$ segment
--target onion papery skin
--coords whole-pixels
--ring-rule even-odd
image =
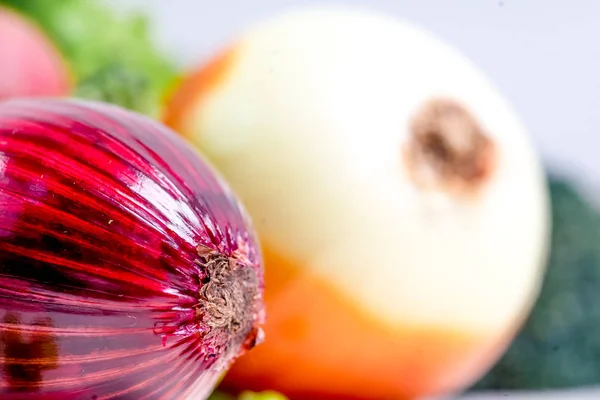
[[[204,159],[173,132],[148,118],[107,104],[86,101],[30,98],[0,102],[0,314],[0,399],[206,399],[220,377],[236,357],[256,344],[264,316],[262,259],[250,219],[226,183]],[[207,259],[227,260],[220,270],[211,275]],[[218,301],[229,300],[228,308]]]

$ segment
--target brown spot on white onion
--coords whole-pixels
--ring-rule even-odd
[[[486,133],[474,116],[465,106],[453,99],[439,98],[430,100],[420,107],[411,119],[409,126],[409,138],[402,150],[407,169],[413,182],[422,189],[435,190],[442,190],[457,197],[474,194],[488,181],[494,170],[496,147],[494,142]]]

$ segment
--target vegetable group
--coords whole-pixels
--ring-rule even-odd
[[[162,105],[162,96],[175,78],[177,72],[173,61],[164,56],[151,39],[146,18],[142,15],[119,15],[107,5],[95,0],[63,0],[57,1],[35,0],[0,0],[0,4],[6,5],[22,15],[34,21],[60,50],[72,73],[75,86],[70,94],[83,98],[108,102],[136,111],[156,117]],[[33,48],[21,47],[23,51],[33,52]]]
[[[3,371],[0,377],[0,397],[14,399],[206,399],[222,374],[236,357],[261,340],[263,274],[261,258],[249,218],[227,185],[203,159],[175,134],[149,118],[106,104],[68,100],[25,100],[0,102],[0,347]]]
[[[0,7],[0,100],[13,97],[28,96],[63,96],[68,94],[71,88],[70,74],[60,53],[51,42],[35,24],[17,13],[4,7]]]
[[[537,293],[545,259],[549,223],[546,187],[540,162],[518,117],[489,81],[456,51],[417,28],[400,21],[363,11],[335,7],[295,11],[272,19],[244,33],[205,66],[190,73],[173,96],[163,117],[165,122],[197,145],[217,166],[248,208],[261,238],[266,263],[267,343],[237,361],[222,385],[229,390],[279,390],[293,399],[409,399],[461,390],[478,378],[501,354],[527,314]]]

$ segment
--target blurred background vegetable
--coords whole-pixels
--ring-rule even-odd
[[[71,92],[71,78],[69,68],[56,47],[36,24],[28,18],[4,6],[0,6],[0,100],[17,96],[64,96]]]
[[[285,396],[277,392],[269,391],[262,392],[258,392],[244,391],[237,396],[233,396],[222,392],[215,392],[208,400],[288,400]]]
[[[37,23],[61,51],[72,72],[76,85],[75,94],[80,97],[111,102],[130,109],[154,116],[158,115],[165,92],[176,79],[177,70],[174,62],[163,56],[152,40],[146,18],[141,14],[120,15],[104,4],[93,0],[0,0],[0,4],[10,7]]]
[[[539,299],[525,325],[504,356],[482,380],[474,386],[473,390],[550,389],[576,387],[600,383],[600,294],[600,214],[595,203],[590,202],[568,178],[552,177],[550,183],[553,223],[552,243],[550,260]]]

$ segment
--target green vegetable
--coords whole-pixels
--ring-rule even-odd
[[[176,67],[159,52],[150,38],[147,21],[143,15],[119,16],[107,6],[94,0],[0,0],[0,4],[9,6],[29,17],[39,25],[58,46],[71,68],[78,85],[75,95],[88,98],[113,102],[122,106],[154,116],[158,113],[163,95],[176,76]]]
[[[257,393],[246,391],[239,396],[238,400],[287,400],[287,398],[281,394],[273,391],[268,391]]]
[[[544,389],[572,387],[600,383],[600,213],[566,181],[553,178],[550,184],[553,214],[553,226],[552,249],[547,272],[540,296],[527,322],[504,356],[495,366],[473,389],[481,390],[512,389]]]
[[[218,391],[216,391],[212,393],[208,400],[236,400],[236,398],[235,397],[228,394],[223,393]]]
[[[267,391],[258,393],[249,391],[242,392],[237,398],[220,392],[216,392],[212,394],[209,400],[287,400],[287,398],[281,394],[273,391]]]
[[[148,78],[140,74],[133,72],[121,63],[115,62],[103,67],[91,75],[86,77],[80,81],[76,89],[75,95],[82,98],[99,100],[123,106],[127,108],[156,116],[158,101],[156,97],[147,93],[151,84]]]

